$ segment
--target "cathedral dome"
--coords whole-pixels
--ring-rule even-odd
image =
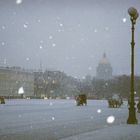
[[[112,78],[112,68],[110,63],[107,58],[105,53],[104,52],[102,59],[100,60],[98,65],[96,69],[96,75],[97,79],[102,79],[107,80]]]
[[[107,58],[105,53],[104,53],[102,58],[99,62],[99,64],[110,64]]]

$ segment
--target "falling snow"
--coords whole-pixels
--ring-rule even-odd
[[[52,117],[52,120],[55,120],[55,117]]]
[[[92,68],[91,65],[90,67],[89,65],[88,70],[90,70],[91,72]]]
[[[102,111],[103,110],[99,109],[98,108],[97,113],[101,113]]]
[[[54,43],[53,42],[52,47],[55,47],[57,45]]]
[[[28,28],[28,25],[26,24],[23,25],[24,28]]]
[[[97,33],[99,31],[96,29],[94,29],[94,33]]]
[[[127,19],[125,18],[122,19],[123,23],[126,23]]]
[[[128,16],[127,9],[131,2],[126,1],[123,8],[120,0],[116,2],[111,2],[112,7],[110,10],[109,7],[110,3],[107,0],[105,5],[101,4],[101,10],[97,5],[101,3],[99,1],[93,2],[92,7],[88,7],[89,3],[85,1],[80,3],[76,10],[72,5],[69,10],[65,10],[65,6],[69,5],[68,1],[63,4],[62,3],[61,12],[58,12],[60,7],[56,4],[56,7],[51,7],[51,0],[49,5],[43,0],[32,2],[21,0],[15,0],[11,3],[3,1],[1,5],[2,6],[1,11],[2,16],[0,28],[2,38],[0,45],[5,47],[9,51],[5,51],[4,57],[6,57],[9,65],[19,65],[25,68],[27,64],[23,59],[25,58],[21,57],[17,59],[16,55],[10,55],[12,54],[18,54],[18,52],[22,52],[23,45],[25,53],[32,59],[32,65],[29,66],[29,69],[37,69],[37,59],[40,58],[44,67],[53,67],[54,70],[58,67],[67,74],[73,76],[81,77],[82,75],[86,75],[91,74],[92,76],[96,76],[96,67],[101,56],[104,51],[109,55],[111,62],[114,66],[113,75],[120,74],[119,72],[123,67],[122,74],[129,74],[129,64],[127,60],[129,60],[128,51],[130,50],[126,47],[120,47],[125,46],[130,42],[128,34],[129,30],[129,25],[123,23],[131,22],[130,19],[128,21]],[[65,53],[70,52],[69,59],[66,58],[66,60],[70,60],[67,67],[67,61],[61,63],[61,60],[65,59]],[[89,52],[93,52],[94,60],[87,64],[85,63],[89,61]],[[73,54],[80,59],[73,64],[73,62],[71,58]],[[139,66],[136,58],[136,72],[139,73]],[[36,55],[38,49],[47,51],[47,55],[43,51]],[[114,20],[114,13],[118,11],[119,8],[119,14],[116,15]],[[85,10],[80,9],[85,2]],[[52,56],[55,56],[58,61],[53,61]],[[72,69],[72,66],[76,68],[78,64],[80,66],[76,70]],[[136,6],[140,3],[135,1],[133,6]],[[109,12],[107,16],[104,11]],[[69,2],[73,5],[76,2]],[[119,55],[117,60],[114,58]],[[139,46],[139,40],[136,44]],[[46,64],[46,60],[51,60],[48,62]],[[127,63],[118,63],[124,61]],[[41,38],[44,42],[40,42]],[[127,52],[124,56],[123,52]],[[115,11],[112,14],[112,9]],[[72,45],[76,46],[73,49]],[[53,4],[57,3],[55,0]],[[136,30],[136,36],[138,31]],[[97,11],[95,14],[94,10]],[[116,44],[119,42],[119,45]],[[6,42],[2,42],[3,40]],[[81,60],[86,59],[83,61]]]
[[[82,75],[82,79],[85,79],[87,77],[83,76]]]
[[[16,0],[16,4],[21,4],[22,2],[22,0]]]
[[[64,25],[61,23],[58,25],[61,27]]]
[[[36,21],[39,23],[42,21],[39,19]]]
[[[112,124],[110,123],[114,123],[115,119],[115,117],[113,116],[109,116],[106,121],[108,122],[106,123]]]
[[[17,116],[20,118],[23,116],[20,114]]]
[[[40,45],[39,48],[42,49],[44,48]]]
[[[54,139],[54,133],[55,135],[55,139],[70,140],[76,140],[76,138],[79,140],[122,140],[126,139],[129,140],[133,139],[129,136],[134,135],[133,140],[136,140],[135,137],[139,140],[139,133],[140,125],[127,125],[126,122],[128,115],[128,109],[126,103],[118,112],[118,109],[109,109],[107,105],[107,100],[88,100],[88,104],[86,107],[80,106],[82,107],[77,107],[74,102],[76,100],[61,100],[63,99],[55,100],[51,99],[47,100],[33,99],[29,100],[23,99],[24,100],[19,99],[13,100],[6,100],[6,106],[0,106],[1,112],[0,119],[3,120],[0,125],[1,133],[1,139],[9,140],[10,139],[17,139],[14,137],[18,136],[19,139],[23,139],[23,135],[27,140],[29,137],[26,136],[30,134],[30,139],[35,139],[36,136],[38,136],[38,139],[47,139],[50,134],[53,134],[49,139]],[[99,110],[104,110],[101,115],[95,112],[97,111],[102,112]],[[140,118],[139,114],[137,114],[138,119]],[[5,135],[9,136],[8,138],[4,137]],[[12,113],[9,116],[9,112],[14,112]],[[53,107],[52,104],[56,104]],[[49,102],[51,106],[48,105]],[[45,137],[42,137],[42,133],[43,135]]]
[[[4,62],[5,66],[7,63],[7,59],[5,57]]]
[[[3,47],[5,44],[5,42],[4,42],[1,43]]]
[[[49,39],[53,39],[53,36],[51,35],[50,34]]]
[[[29,61],[31,59],[27,57],[26,60],[27,61]]]
[[[51,102],[48,104],[51,106],[54,104]]]
[[[4,31],[6,27],[4,26],[2,26],[2,28]]]
[[[105,27],[105,31],[109,31],[109,27]]]

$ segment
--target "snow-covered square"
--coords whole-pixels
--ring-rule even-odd
[[[139,132],[140,128],[140,124],[134,125],[127,125],[126,123],[128,116],[127,102],[124,102],[123,106],[119,108],[108,108],[108,104],[106,100],[88,100],[87,106],[76,106],[75,100],[64,100],[58,99],[54,100],[32,99],[29,100],[25,99],[17,99],[13,100],[6,100],[6,104],[0,106],[0,139],[3,140],[62,140],[125,140],[140,140],[140,134]],[[140,114],[137,113],[137,119],[140,120]]]

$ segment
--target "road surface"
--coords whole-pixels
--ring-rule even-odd
[[[106,100],[88,100],[87,106],[76,106],[75,100],[47,100],[37,99],[39,100],[34,99],[30,100],[22,99],[18,100],[6,100],[6,105],[0,105],[0,140],[55,140],[66,139],[74,136],[92,132],[100,132],[100,130],[108,130],[116,126],[125,125],[128,117],[128,111],[126,101],[121,108],[108,108],[108,104]],[[138,119],[140,116],[137,112]]]

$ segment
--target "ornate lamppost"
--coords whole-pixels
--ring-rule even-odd
[[[134,26],[136,23],[136,19],[137,19],[139,15],[137,11],[134,7],[130,7],[128,10],[128,14],[129,13],[132,26],[131,31],[132,29],[132,33],[131,48],[131,91],[130,95],[129,110],[129,114],[127,122],[127,124],[137,124],[138,122],[136,118],[136,111],[134,97],[134,48],[135,44],[134,39],[134,32],[135,28]]]

